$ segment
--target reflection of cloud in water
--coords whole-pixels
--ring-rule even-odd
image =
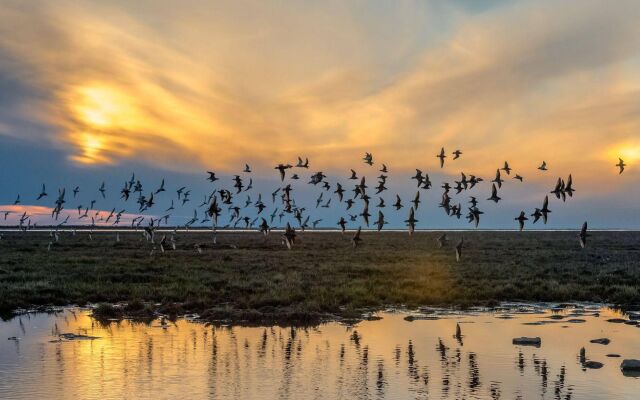
[[[384,320],[362,322],[353,329],[333,322],[316,328],[244,327],[214,327],[179,320],[163,329],[157,321],[148,325],[124,321],[103,326],[92,321],[85,311],[68,311],[55,315],[25,315],[0,325],[0,336],[19,336],[19,341],[0,341],[3,362],[0,373],[11,378],[0,382],[0,394],[12,398],[40,397],[55,391],[79,398],[99,395],[116,397],[253,398],[426,398],[433,396],[447,398],[563,398],[593,398],[630,397],[639,383],[619,372],[618,360],[598,370],[582,371],[575,354],[597,333],[613,339],[609,348],[588,347],[590,356],[604,359],[604,352],[617,351],[628,359],[640,353],[636,327],[605,322],[613,311],[603,310],[603,317],[584,316],[587,322],[564,329],[560,324],[522,325],[546,316],[538,314],[514,314],[514,319],[504,320],[482,312],[476,316],[453,314],[438,320],[406,322],[401,314],[384,315]],[[528,333],[541,336],[544,344],[538,348],[511,345],[511,338]],[[78,333],[101,337],[95,340],[48,343],[52,336],[62,333]],[[465,346],[461,346],[451,335],[460,319],[476,323],[465,325]],[[27,393],[22,389],[35,378],[41,383]]]

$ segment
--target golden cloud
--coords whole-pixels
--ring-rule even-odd
[[[393,26],[378,22],[373,11],[336,3],[299,9],[295,6],[231,5],[194,3],[179,9],[165,5],[70,2],[40,3],[9,1],[0,6],[0,51],[21,67],[15,75],[45,94],[35,104],[43,111],[28,111],[55,129],[49,140],[68,150],[72,161],[82,164],[107,164],[133,158],[165,168],[187,170],[208,167],[234,171],[247,160],[262,166],[292,159],[299,154],[310,156],[319,169],[346,168],[354,164],[365,150],[397,169],[434,168],[439,147],[460,148],[466,153],[457,166],[486,175],[508,158],[518,168],[530,173],[544,159],[559,170],[588,174],[611,166],[618,155],[637,160],[637,136],[640,129],[640,74],[635,66],[640,60],[640,9],[634,1],[611,4],[595,1],[518,3],[473,16],[451,6],[435,10],[404,7],[386,13]],[[417,28],[428,22],[442,31]],[[414,25],[398,27],[404,19]]]

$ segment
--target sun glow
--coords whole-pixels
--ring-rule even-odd
[[[114,86],[103,84],[88,84],[71,89],[63,97],[73,117],[73,123],[67,127],[67,138],[79,151],[70,159],[82,164],[108,164],[112,162],[111,155],[128,153],[122,139],[127,137],[127,133],[141,129],[144,124],[144,118],[133,98],[124,91]]]
[[[627,142],[623,143],[620,143],[609,148],[607,152],[608,159],[613,160],[617,162],[617,158],[621,158],[627,163],[632,162],[640,160],[640,143],[632,143]]]
[[[86,164],[103,163],[108,163],[109,160],[100,152],[104,149],[104,140],[98,135],[91,133],[81,133],[78,138],[77,142],[82,153],[74,156],[73,157],[74,160],[80,163]]]
[[[78,118],[88,125],[101,128],[118,127],[126,127],[135,124],[137,114],[131,101],[127,95],[115,89],[104,86],[89,86],[79,88],[76,93],[77,103],[75,106],[75,112]]]

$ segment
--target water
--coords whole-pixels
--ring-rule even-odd
[[[623,358],[640,358],[640,329],[630,325],[611,323],[607,319],[622,316],[613,310],[586,306],[554,313],[548,309],[526,307],[502,312],[479,312],[458,314],[444,310],[428,310],[427,315],[437,315],[440,319],[405,321],[406,313],[381,313],[382,321],[362,321],[354,326],[331,322],[314,328],[248,327],[213,326],[181,319],[164,327],[156,320],[150,325],[125,321],[104,326],[93,320],[87,310],[67,309],[56,314],[28,314],[0,324],[0,398],[5,399],[171,399],[406,399],[410,398],[525,399],[534,398],[557,399],[638,399],[640,379],[623,375],[619,367]],[[540,347],[512,345],[512,338],[521,336],[538,336],[543,340]],[[602,369],[585,369],[579,358],[580,347],[585,347],[587,359],[604,363]],[[99,337],[95,339],[59,340],[61,332]],[[610,345],[591,344],[590,339],[611,338]],[[457,322],[463,331],[460,340],[454,337]],[[558,320],[549,318],[554,314],[564,316]],[[606,357],[611,353],[620,354],[620,358]],[[580,319],[586,322],[568,322],[572,319]],[[14,335],[21,340],[6,340]]]

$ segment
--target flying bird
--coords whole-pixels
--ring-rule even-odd
[[[542,171],[547,171],[547,166],[546,161],[543,161],[541,165],[537,168]]]
[[[492,187],[492,192],[491,197],[487,198],[487,200],[491,200],[495,202],[496,203],[497,203],[502,199],[498,196],[497,191],[497,189],[495,184],[493,184]]]
[[[529,219],[525,216],[525,212],[523,211],[522,210],[519,216],[514,219],[517,220],[519,224],[519,229],[521,232],[524,228],[525,221]]]
[[[456,261],[459,262],[461,258],[462,254],[462,249],[464,241],[463,237],[461,237],[460,241],[456,244],[455,249]]]
[[[544,224],[547,224],[548,214],[552,212],[551,211],[548,207],[548,195],[546,195],[545,198],[542,209],[540,209],[540,213],[541,212]]]
[[[360,226],[352,238],[351,241],[354,249],[357,247],[362,240],[360,237],[361,232],[361,228]]]
[[[38,196],[36,200],[39,200],[44,197],[48,196],[48,194],[46,192],[45,184],[43,183],[41,192]]]
[[[620,157],[619,159],[619,163],[614,166],[619,167],[619,174],[622,174],[626,166],[626,165],[622,159]]]
[[[582,226],[581,230],[578,236],[579,236],[580,244],[583,249],[587,246],[586,245],[587,237],[591,236],[587,233],[587,222],[585,221]]]
[[[447,156],[446,157],[444,146],[442,149],[441,147],[441,152],[437,155],[435,156],[440,159],[440,167],[443,168],[444,164],[444,160]]]
[[[415,225],[418,221],[415,217],[415,212],[413,207],[411,207],[410,210],[409,216],[407,220],[405,220],[406,225],[407,224],[409,231],[409,235],[413,235],[413,234],[415,230]]]
[[[364,157],[363,158],[364,162],[369,165],[373,165],[373,157],[371,153],[366,152]]]

